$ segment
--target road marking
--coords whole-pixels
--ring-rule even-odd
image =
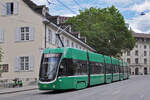
[[[116,94],[120,93],[120,90],[118,90],[114,92],[113,91],[112,95],[116,95]]]

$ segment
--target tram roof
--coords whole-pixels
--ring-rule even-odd
[[[104,62],[103,55],[101,54],[94,53],[92,52],[88,52],[89,56],[89,61],[98,62],[104,63],[102,62]]]
[[[44,54],[53,53],[62,53],[64,58],[69,58],[83,60],[87,60],[86,51],[80,50],[81,49],[71,48],[66,47],[64,48],[46,48],[43,52]]]

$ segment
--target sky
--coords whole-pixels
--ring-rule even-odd
[[[126,23],[128,23],[132,30],[138,33],[144,33],[149,34],[150,32],[150,0],[48,0],[48,1],[52,3],[50,5],[47,1],[47,0],[31,0],[34,2],[39,5],[47,5],[45,6],[49,7],[49,11],[51,15],[69,16],[74,16],[78,14],[79,14],[79,10],[84,10],[86,8],[94,7],[98,8],[102,8],[109,7],[113,5],[117,8],[124,17]],[[145,15],[141,15],[141,12],[144,12]]]

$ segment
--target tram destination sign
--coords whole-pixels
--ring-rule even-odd
[[[46,54],[43,56],[48,57],[60,57],[60,54]]]

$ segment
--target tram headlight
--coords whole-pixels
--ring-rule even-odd
[[[53,89],[54,88],[57,86],[53,85]]]
[[[60,83],[62,80],[59,80]]]

